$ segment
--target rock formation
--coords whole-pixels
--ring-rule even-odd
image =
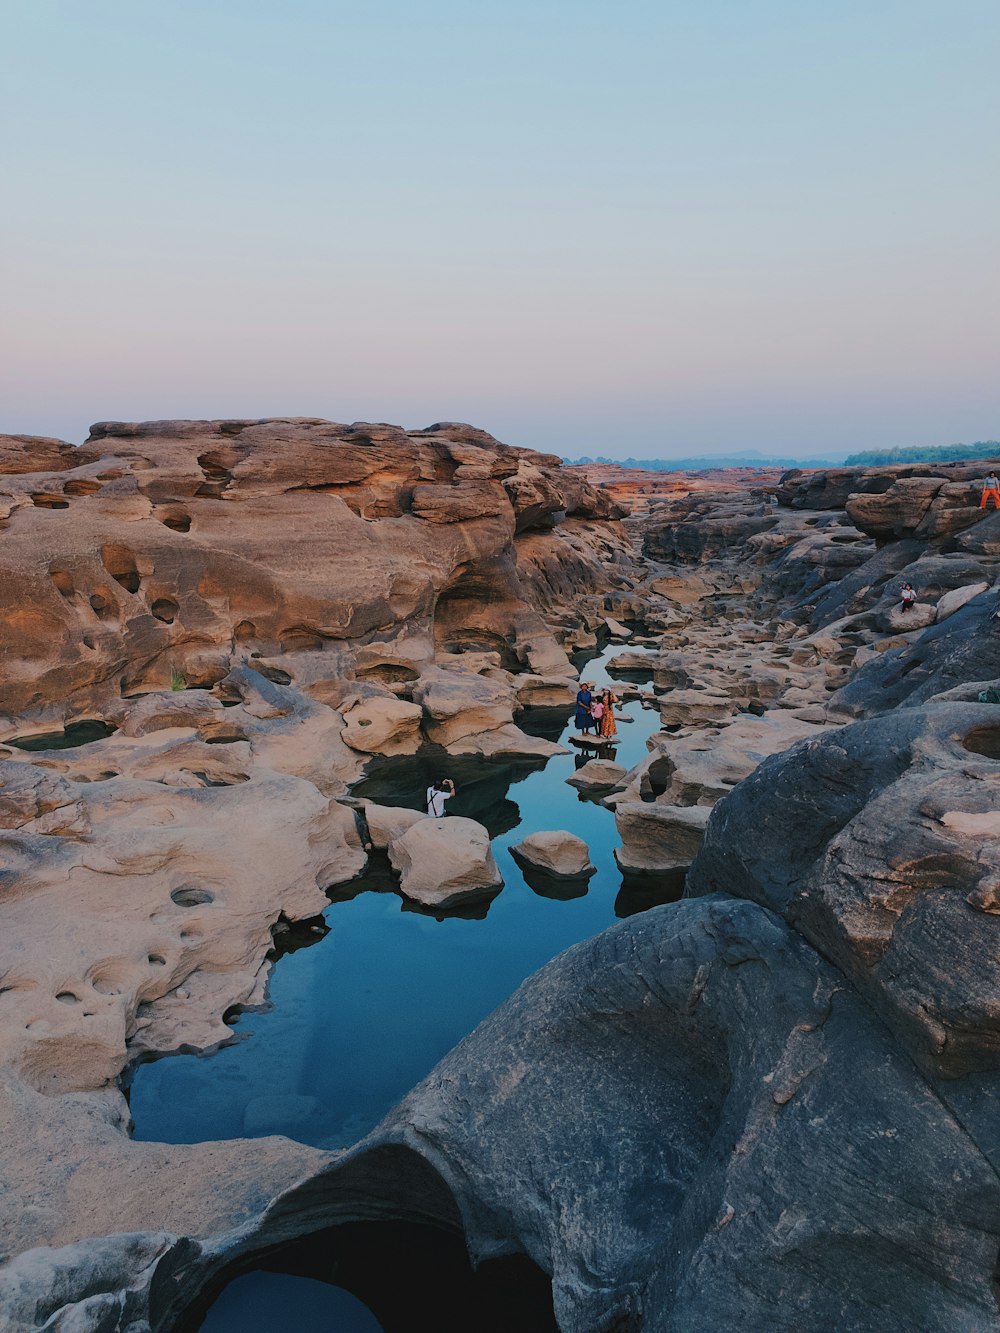
[[[475,1260],[523,1251],[549,1274],[563,1333],[685,1333],[733,1326],[787,1333],[1000,1330],[994,1280],[1000,1234],[996,1109],[1000,1059],[1000,711],[1000,516],[975,509],[979,463],[803,472],[649,498],[622,529],[607,499],[551,460],[446,422],[420,432],[302,421],[104,424],[83,448],[4,436],[0,591],[5,667],[0,761],[0,1120],[5,1193],[0,1325],[15,1332],[170,1333],[211,1285],[282,1243],[352,1219],[401,1218],[461,1232]],[[664,726],[633,770],[596,760],[570,780],[616,812],[620,865],[679,901],[642,912],[553,960],[457,1046],[366,1140],[337,1155],[276,1138],[189,1146],[131,1142],[117,1077],[136,1055],[218,1043],[229,1007],[261,998],[275,924],[311,915],[381,849],[403,874],[402,891],[436,906],[468,890],[496,892],[500,876],[481,825],[348,798],[366,762],[429,742],[466,756],[544,759],[557,748],[519,730],[523,707],[570,706],[574,674],[566,652],[612,629],[648,649],[626,665]],[[520,860],[564,871],[565,834],[524,839]],[[74,749],[45,734],[97,719],[104,734]],[[902,581],[917,588],[921,613],[897,611]]]

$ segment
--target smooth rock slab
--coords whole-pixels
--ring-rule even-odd
[[[567,783],[586,791],[610,791],[620,784],[627,774],[627,770],[622,766],[610,760],[592,759],[566,779]]]
[[[623,845],[615,851],[616,862],[623,871],[635,873],[652,873],[681,869],[691,864],[701,847],[711,810],[709,806],[689,806],[663,805],[656,802],[624,801],[615,806],[615,819]]]
[[[389,846],[390,863],[401,873],[400,889],[405,896],[426,906],[447,906],[476,897],[491,896],[503,888],[503,880],[493,855],[487,830],[475,821],[465,817],[446,817],[421,819]]]
[[[382,755],[413,754],[421,743],[420,729],[422,714],[421,707],[399,699],[375,697],[358,704],[344,714],[345,726],[342,735],[344,742],[353,749],[365,753]]]
[[[585,878],[595,873],[596,868],[591,861],[587,844],[580,838],[565,830],[532,833],[511,848],[512,854],[519,863],[525,863],[544,872],[554,879],[574,880]]]
[[[426,813],[406,807],[392,807],[369,803],[363,808],[371,842],[374,848],[382,850],[386,849],[416,823],[428,817]]]

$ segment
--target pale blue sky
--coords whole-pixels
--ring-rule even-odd
[[[470,420],[509,441],[563,452],[650,456],[743,448],[802,453],[1000,437],[998,86],[1000,7],[995,0],[619,0],[321,2],[317,0],[0,0],[4,180],[0,429],[82,438],[93,419],[292,414],[424,424],[443,418]]]

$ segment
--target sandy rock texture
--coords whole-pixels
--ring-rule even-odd
[[[371,758],[409,753],[429,741],[473,754],[526,755],[539,762],[559,748],[522,732],[516,720],[525,706],[570,707],[575,677],[562,641],[583,623],[577,593],[595,616],[635,563],[613,503],[549,456],[510,448],[474,428],[445,422],[414,433],[391,426],[286,419],[98,424],[83,447],[32,437],[0,436],[0,1072],[5,1088],[1,1253],[155,1226],[195,1234],[231,1229],[323,1155],[288,1145],[170,1147],[131,1144],[118,1080],[129,1061],[150,1053],[209,1048],[231,1036],[227,1014],[262,1001],[277,939],[287,922],[312,917],[367,865],[360,827],[378,850],[402,843],[421,813],[370,810],[366,822],[343,800]],[[420,891],[437,904],[475,887],[495,893],[501,883],[479,825],[460,871],[455,828],[441,842],[453,855],[424,865]],[[108,1263],[139,1263],[144,1248],[105,1242]],[[85,1318],[107,1321],[106,1298],[95,1294]]]
[[[443,423],[412,433],[393,426],[278,418],[264,421],[182,421],[98,424],[83,448],[0,436],[0,480],[5,508],[0,564],[0,651],[6,664],[0,724],[49,726],[77,716],[102,715],[120,696],[167,686],[174,671],[189,685],[214,685],[237,660],[253,657],[278,681],[312,687],[347,674],[386,684],[415,676],[439,652],[470,648],[497,650],[506,666],[545,675],[570,674],[564,653],[536,609],[535,590],[546,587],[545,602],[572,622],[575,612],[546,571],[571,563],[579,592],[605,593],[611,564],[629,564],[613,522],[594,546],[592,528],[618,513],[610,499],[561,469],[555,457],[510,448],[472,427]],[[522,540],[528,592],[519,576]]]
[[[517,861],[544,872],[553,878],[572,880],[589,877],[595,870],[586,843],[580,838],[564,830],[554,830],[530,834],[512,847],[511,851]]]
[[[443,907],[474,898],[495,895],[504,885],[493,855],[487,830],[477,822],[465,817],[447,817],[419,819],[389,844],[389,858],[394,868],[400,872],[400,889],[404,896],[425,906]]]
[[[209,1284],[286,1240],[350,1219],[414,1219],[462,1232],[475,1259],[523,1250],[550,1275],[562,1333],[681,1333],[727,1328],[856,1333],[1000,1333],[994,1282],[1000,1240],[997,1131],[1000,914],[1000,688],[1000,516],[976,510],[981,464],[796,472],[636,492],[634,517],[615,523],[609,499],[544,455],[519,455],[471,428],[440,423],[424,431],[289,421],[103,425],[81,453],[40,441],[44,472],[26,471],[31,448],[8,436],[0,575],[8,646],[15,645],[6,738],[97,717],[118,730],[76,750],[0,748],[0,834],[6,854],[0,904],[0,1122],[7,1193],[25,1206],[4,1212],[0,1323],[18,1333],[43,1326],[79,1333],[168,1333]],[[116,1076],[131,1054],[220,1040],[226,1006],[259,996],[276,916],[307,916],[365,861],[358,825],[402,873],[401,891],[431,907],[500,886],[485,830],[477,822],[369,805],[358,815],[341,800],[369,757],[427,738],[465,756],[547,756],[517,725],[521,708],[568,700],[574,679],[566,651],[607,635],[610,623],[653,651],[624,664],[663,726],[631,772],[605,764],[583,790],[616,811],[620,864],[666,899],[554,959],[453,1050],[365,1141],[336,1156],[277,1139],[187,1146],[130,1143]],[[560,896],[552,868],[567,848],[561,833],[537,836],[526,880],[536,892]],[[921,613],[898,614],[902,582],[916,587]],[[167,691],[171,669],[193,690]]]

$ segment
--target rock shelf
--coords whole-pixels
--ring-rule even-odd
[[[999,1072],[1000,752],[999,515],[977,510],[978,463],[792,473],[649,496],[626,521],[607,494],[549,456],[509,448],[470,426],[399,427],[284,420],[99,424],[84,447],[1,436],[0,633],[5,665],[0,711],[0,1100],[5,1188],[0,1320],[5,1328],[168,1333],[212,1282],[273,1247],[348,1219],[405,1218],[462,1230],[473,1259],[522,1250],[552,1275],[556,1320],[565,1333],[607,1328],[1000,1329],[993,1288],[1000,1213],[994,1106]],[[560,748],[518,727],[524,707],[570,708],[576,675],[569,653],[609,635],[623,642],[622,670],[648,672],[662,727],[632,771],[599,760],[578,781],[616,813],[620,865],[634,876],[687,876],[685,901],[647,911],[554,959],[471,1034],[361,1143],[338,1155],[277,1138],[186,1146],[131,1142],[119,1078],[130,1061],[152,1052],[211,1048],[230,1035],[226,1014],[263,998],[275,925],[312,917],[367,865],[363,836],[392,857],[407,893],[426,903],[501,889],[484,828],[369,804],[360,819],[347,795],[368,761],[433,743],[456,755],[544,760]],[[523,856],[548,874],[586,873],[586,849],[557,832]],[[85,745],[58,746],[84,720],[107,730]],[[899,609],[903,581],[918,590],[916,609]]]

